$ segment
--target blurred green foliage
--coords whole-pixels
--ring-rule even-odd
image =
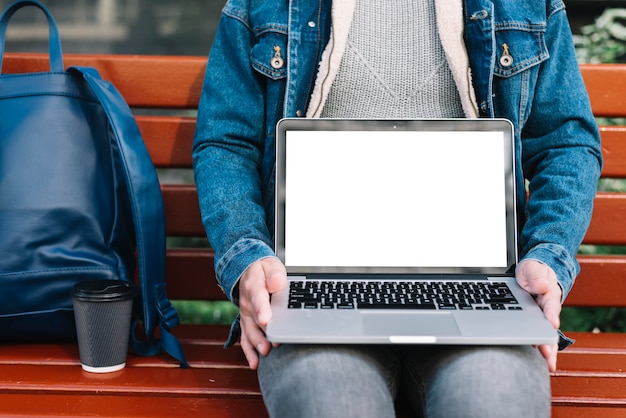
[[[226,301],[172,301],[172,303],[177,310],[182,323],[187,324],[231,324],[238,312],[238,308],[230,302]]]
[[[626,25],[626,9],[618,8],[608,8],[601,15],[597,17],[593,23],[582,27],[579,34],[574,34],[574,39],[578,61],[582,63],[608,63],[623,62],[626,55]]]
[[[561,329],[565,331],[598,332],[626,332],[626,309],[618,308],[584,308],[564,307],[561,313]]]

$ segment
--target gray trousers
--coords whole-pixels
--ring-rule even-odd
[[[258,374],[264,401],[272,418],[287,417],[343,418],[394,417],[394,397],[401,391],[418,415],[426,417],[464,418],[515,417],[550,417],[550,381],[547,365],[538,349],[528,346],[413,346],[283,345],[273,349],[268,356],[261,359]]]

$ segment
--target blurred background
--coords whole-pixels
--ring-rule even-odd
[[[156,0],[42,0],[54,16],[60,31],[64,53],[112,53],[131,54],[208,55],[213,38],[225,0],[190,0],[178,1]],[[11,21],[7,35],[10,40],[6,50],[26,52],[46,50],[48,37],[46,21],[42,14],[32,7],[19,11]],[[0,0],[2,10],[14,0]]]
[[[192,55],[207,56],[209,52],[225,0],[187,0],[181,1],[157,0],[42,0],[44,4],[51,10],[59,26],[64,53],[86,53]],[[575,40],[579,62],[608,63],[626,62],[626,1],[582,0],[564,0]],[[44,16],[33,7],[17,13],[11,21],[7,34],[6,51],[25,52],[46,52],[48,45],[48,27]],[[626,331],[626,310],[614,308],[564,308],[562,315],[562,329],[599,332]],[[174,301],[184,323],[229,323],[237,313],[237,309],[228,302],[219,303]],[[583,253],[610,253],[626,255],[626,247],[581,247]],[[626,184],[621,180],[605,180],[600,185],[600,189],[626,191]],[[193,181],[190,173],[175,173],[183,181]],[[5,9],[13,0],[0,0],[0,9]],[[626,122],[605,119],[598,122],[605,124]],[[187,245],[207,245],[204,243],[191,242]],[[173,173],[159,173],[164,177]]]
[[[204,55],[208,54],[225,0],[189,0],[179,1],[157,0],[42,0],[44,4],[51,10],[58,24],[66,53],[113,53],[136,54]],[[10,42],[7,50],[26,51],[44,51],[47,44],[47,28],[44,17],[34,9],[26,9],[17,13],[12,21],[8,31]],[[571,25],[574,33],[581,33],[584,27],[593,24],[602,13],[608,9],[626,7],[626,1],[586,0],[565,0]],[[602,22],[602,29],[609,30],[617,25],[624,31],[624,27],[618,22]],[[0,8],[4,8],[14,0],[0,0]],[[619,38],[626,35],[616,30],[609,35]],[[595,48],[599,49],[607,46],[595,39]]]

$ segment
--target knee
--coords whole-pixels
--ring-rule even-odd
[[[387,378],[383,371],[385,367],[377,364],[369,355],[363,355],[348,348],[315,346],[309,348],[303,347],[293,348],[289,346],[282,346],[273,350],[268,357],[262,360],[259,369],[259,380],[265,403],[272,417],[393,417],[393,399]]]
[[[426,391],[425,407],[429,410],[427,416],[464,417],[531,417],[550,417],[550,383],[548,369],[545,361],[536,348],[514,346],[512,347],[474,347],[453,351],[438,360],[438,365],[431,374]]]

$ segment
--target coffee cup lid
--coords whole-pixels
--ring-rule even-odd
[[[79,282],[74,285],[73,291],[73,295],[77,300],[92,301],[112,301],[132,299],[136,295],[137,289],[131,281],[118,280],[92,279]]]

